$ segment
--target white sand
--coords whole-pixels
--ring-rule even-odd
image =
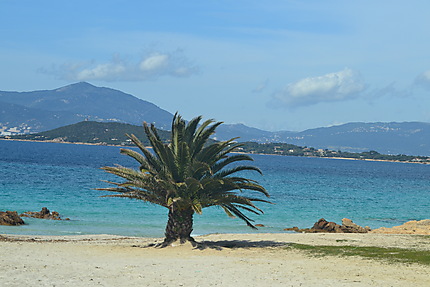
[[[285,248],[290,243],[297,243],[317,245],[343,245],[396,247],[423,250],[430,250],[429,238],[414,235],[354,234],[282,234],[218,234],[196,237],[197,241],[206,243],[207,249],[194,249],[189,245],[161,249],[146,246],[151,243],[161,242],[161,239],[139,238],[131,238],[104,235],[65,237],[17,236],[7,235],[8,241],[0,240],[0,286],[430,286],[430,268],[425,265],[392,263],[355,257],[337,257],[333,256],[313,257],[304,252]],[[234,248],[222,247],[227,245]]]

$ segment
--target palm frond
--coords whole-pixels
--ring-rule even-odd
[[[177,172],[177,176],[175,178],[176,181],[184,180],[186,178],[190,176],[190,171],[189,166],[190,168],[192,158],[191,158],[189,146],[184,142],[181,142],[179,145],[177,155],[176,153],[175,160],[176,168]]]
[[[202,118],[202,116],[198,116],[198,117],[193,118],[187,125],[185,129],[184,136],[184,141],[191,144],[190,148],[193,149],[194,147],[192,146],[194,138],[194,137],[196,134],[197,129],[198,125]]]
[[[174,155],[168,145],[163,143],[156,133],[155,127],[149,127],[145,122],[144,126],[145,130],[154,152],[160,164],[159,172],[162,171],[165,177],[173,178],[177,177],[177,170],[174,159]]]
[[[153,155],[142,143],[137,137],[133,134],[130,135],[126,134],[129,139],[133,142],[133,144],[137,146],[143,154],[145,156],[146,160],[151,168],[152,169],[156,171],[158,171],[161,169],[161,165],[156,156]]]
[[[246,224],[253,229],[258,229],[250,222],[253,222],[253,220],[245,215],[232,204],[226,204],[224,205],[225,209],[223,210],[227,209],[230,213],[231,214],[233,214],[244,221],[245,221]]]
[[[192,119],[188,124],[177,112],[173,118],[170,143],[166,143],[162,141],[154,125],[143,124],[144,131],[150,143],[152,150],[147,149],[135,135],[127,135],[139,149],[141,153],[128,149],[121,149],[120,153],[135,159],[139,164],[139,170],[132,169],[118,165],[113,167],[103,167],[102,169],[123,179],[121,183],[108,182],[116,187],[102,188],[98,190],[101,190],[117,193],[105,197],[120,197],[137,199],[161,205],[171,210],[188,210],[194,213],[201,214],[203,208],[211,206],[220,206],[229,217],[237,217],[246,222],[247,225],[253,228],[252,219],[242,212],[249,212],[255,214],[263,214],[262,210],[254,204],[258,202],[270,203],[269,201],[258,197],[248,196],[251,192],[257,192],[264,196],[270,196],[265,188],[256,181],[245,177],[237,176],[242,172],[252,172],[263,173],[257,167],[249,165],[236,165],[242,161],[252,161],[251,156],[244,154],[231,154],[244,144],[235,142],[237,138],[208,144],[210,137],[214,134],[217,127],[223,123],[210,119],[200,124],[201,116]]]
[[[261,174],[262,174],[261,170],[258,168],[254,166],[237,166],[230,169],[228,169],[222,170],[215,174],[214,177],[218,177],[223,178],[236,173],[243,171],[255,171]]]
[[[243,161],[253,161],[253,160],[249,155],[243,154],[235,154],[219,160],[214,164],[213,168],[213,172],[216,173],[224,168],[229,165],[236,162]],[[261,174],[261,171],[258,172]]]
[[[141,165],[145,165],[148,163],[143,155],[133,150],[121,148],[120,151],[120,153],[131,157],[141,164]]]
[[[193,141],[193,145],[192,156],[195,157],[200,153],[212,134],[214,134],[216,129],[223,122],[218,122],[209,127],[206,127],[210,124],[213,123],[213,120],[207,120],[198,128],[195,134]]]
[[[177,155],[179,151],[180,143],[184,141],[184,136],[185,122],[178,113],[175,113],[172,123],[171,132],[171,147],[174,154]]]

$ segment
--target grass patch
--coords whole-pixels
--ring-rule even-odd
[[[286,248],[290,248],[305,251],[313,255],[318,256],[359,256],[365,258],[382,260],[390,262],[411,263],[417,263],[425,265],[430,265],[430,251],[424,250],[416,250],[396,248],[367,247],[349,246],[316,246],[300,244],[292,244]]]

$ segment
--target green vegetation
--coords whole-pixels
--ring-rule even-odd
[[[89,121],[85,121],[40,133],[13,136],[9,137],[13,139],[62,142],[81,143],[87,143],[105,145],[113,145],[132,146],[133,144],[126,134],[135,134],[144,145],[149,145],[149,141],[143,131],[141,126],[137,126],[123,123],[112,123]],[[159,129],[159,134],[162,139],[166,141],[168,140],[170,133]]]
[[[233,154],[242,144],[234,143],[233,140],[209,143],[209,139],[221,122],[214,123],[210,119],[199,125],[201,117],[195,118],[187,124],[178,114],[173,119],[171,135],[169,143],[165,143],[160,137],[154,125],[148,126],[145,122],[144,129],[152,147],[153,153],[148,150],[138,138],[133,135],[127,137],[140,149],[141,153],[128,149],[121,149],[121,153],[131,157],[137,161],[140,169],[136,170],[120,166],[110,167],[103,167],[105,171],[120,177],[126,181],[119,183],[109,182],[117,187],[98,189],[120,193],[109,197],[121,197],[137,199],[162,206],[168,209],[168,219],[163,246],[169,245],[176,240],[195,242],[191,236],[194,213],[201,214],[203,208],[214,206],[220,206],[228,216],[241,218],[248,226],[255,228],[250,218],[242,212],[247,211],[257,214],[263,213],[253,202],[269,202],[262,199],[248,196],[248,192],[242,191],[254,191],[269,196],[265,189],[254,180],[237,176],[236,173],[242,171],[255,171],[261,173],[259,169],[253,166],[243,165],[229,166],[233,163],[253,160],[250,156],[243,154]]]
[[[336,151],[325,149],[317,149],[310,147],[302,147],[290,144],[282,143],[270,143],[260,144],[253,142],[248,142],[242,147],[242,151],[246,153],[267,154],[290,156],[320,157],[339,158],[344,158],[366,160],[383,160],[390,161],[413,162],[430,163],[430,157],[420,156],[396,155],[386,155],[373,151],[358,153]]]
[[[34,134],[18,135],[0,138],[5,138],[29,140],[46,141],[80,143],[87,143],[105,145],[110,145],[133,146],[132,142],[125,134],[135,134],[144,145],[149,145],[149,140],[143,132],[141,127],[133,125],[121,123],[85,121],[79,123],[44,132]],[[317,157],[340,158],[344,158],[364,160],[379,160],[409,162],[430,163],[430,157],[420,156],[398,155],[387,155],[381,154],[376,151],[372,151],[356,153],[328,150],[329,149],[317,149],[310,147],[303,147],[291,144],[283,143],[266,143],[262,144],[254,142],[246,142],[237,151],[247,153],[280,155],[289,156]],[[158,133],[163,142],[168,142],[170,137],[170,132],[158,129]],[[210,139],[209,142],[215,142]]]
[[[375,259],[398,263],[417,263],[425,265],[430,265],[430,251],[426,250],[416,250],[396,248],[367,247],[347,246],[315,246],[300,244],[292,244],[286,248],[290,248],[304,251],[315,256],[357,256],[369,259]]]

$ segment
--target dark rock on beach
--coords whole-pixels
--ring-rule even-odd
[[[45,207],[44,206],[40,212],[31,212],[29,211],[21,214],[20,216],[23,217],[29,217],[42,219],[57,220],[62,220],[58,212],[54,211],[52,213]],[[71,220],[68,218],[64,219],[67,220]]]
[[[320,232],[337,233],[343,233],[343,230],[342,230],[340,225],[335,223],[336,222],[329,222],[327,221],[323,218],[322,218],[317,222],[316,222],[310,230],[310,232],[314,232],[316,233]]]
[[[22,225],[26,223],[21,219],[21,218],[16,211],[8,211],[4,212],[0,212],[0,225],[4,225],[11,226]]]
[[[366,233],[372,230],[368,227],[362,227],[352,222],[352,220],[346,218],[342,219],[342,226],[334,222],[329,222],[323,218],[322,218],[314,224],[312,228],[299,229],[298,227],[288,228],[283,229],[286,231],[291,231],[309,233]]]
[[[343,218],[342,220],[342,224],[341,229],[342,229],[344,233],[367,233],[372,230],[367,225],[366,227],[362,227],[352,222],[353,221],[347,218]]]

